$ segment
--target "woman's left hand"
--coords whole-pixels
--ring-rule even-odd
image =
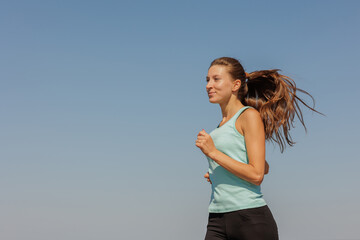
[[[204,129],[202,129],[197,136],[196,145],[196,146],[200,148],[203,153],[207,156],[209,156],[211,153],[216,151],[217,150],[211,137],[208,133],[206,133]]]

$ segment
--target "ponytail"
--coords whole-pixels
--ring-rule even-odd
[[[308,106],[302,99],[297,96],[298,91],[304,93],[311,97],[315,106],[315,100],[309,93],[301,89],[297,88],[295,82],[289,77],[278,73],[279,69],[256,71],[247,74],[238,60],[232,58],[223,57],[214,60],[210,67],[214,65],[224,65],[228,67],[229,71],[233,78],[241,80],[241,86],[238,92],[238,97],[244,106],[251,106],[258,110],[263,121],[265,130],[265,139],[275,142],[280,145],[280,151],[283,152],[287,144],[292,147],[295,143],[292,139],[289,132],[292,126],[294,129],[294,118],[296,113],[296,115],[307,132],[302,113],[299,106],[299,102],[313,111],[323,115],[312,107]]]
[[[294,129],[294,118],[296,113],[296,115],[307,132],[302,113],[299,106],[299,101],[308,108],[318,113],[315,109],[309,106],[301,99],[297,96],[297,92],[301,92],[306,94],[311,97],[315,104],[315,99],[307,92],[301,89],[297,88],[295,82],[289,77],[278,73],[279,69],[256,71],[248,74],[248,78],[245,84],[244,95],[239,95],[245,106],[246,105],[251,106],[258,110],[265,126],[265,138],[275,142],[279,144],[281,152],[283,152],[286,143],[292,146],[296,143],[292,139],[289,132],[292,126]]]

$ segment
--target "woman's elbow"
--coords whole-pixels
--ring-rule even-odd
[[[261,185],[262,182],[264,178],[264,174],[260,174],[262,175],[257,175],[253,182],[253,184],[257,185],[257,186]]]

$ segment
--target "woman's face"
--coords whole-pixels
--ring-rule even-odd
[[[226,66],[218,65],[214,65],[208,70],[208,74],[206,78],[207,83],[206,88],[209,97],[209,101],[212,103],[218,103],[227,102],[231,96],[232,92],[233,84],[234,86],[233,81],[231,76],[228,72]]]

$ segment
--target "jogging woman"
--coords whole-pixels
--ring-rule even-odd
[[[221,240],[225,239],[240,240],[278,240],[278,232],[277,225],[270,210],[265,201],[261,192],[260,185],[269,168],[265,158],[265,140],[271,140],[279,144],[282,153],[287,142],[291,147],[294,143],[289,134],[290,126],[292,126],[295,113],[306,130],[298,100],[312,111],[318,112],[307,105],[296,94],[296,90],[312,96],[306,92],[297,88],[293,80],[288,77],[278,73],[279,69],[258,71],[247,73],[237,59],[226,57],[214,59],[209,68],[206,78],[207,83],[206,88],[210,103],[219,103],[222,113],[222,121],[209,135],[204,129],[197,134],[196,146],[206,155],[209,165],[209,170],[204,176],[211,184],[212,190],[209,208],[209,215],[205,240]]]

